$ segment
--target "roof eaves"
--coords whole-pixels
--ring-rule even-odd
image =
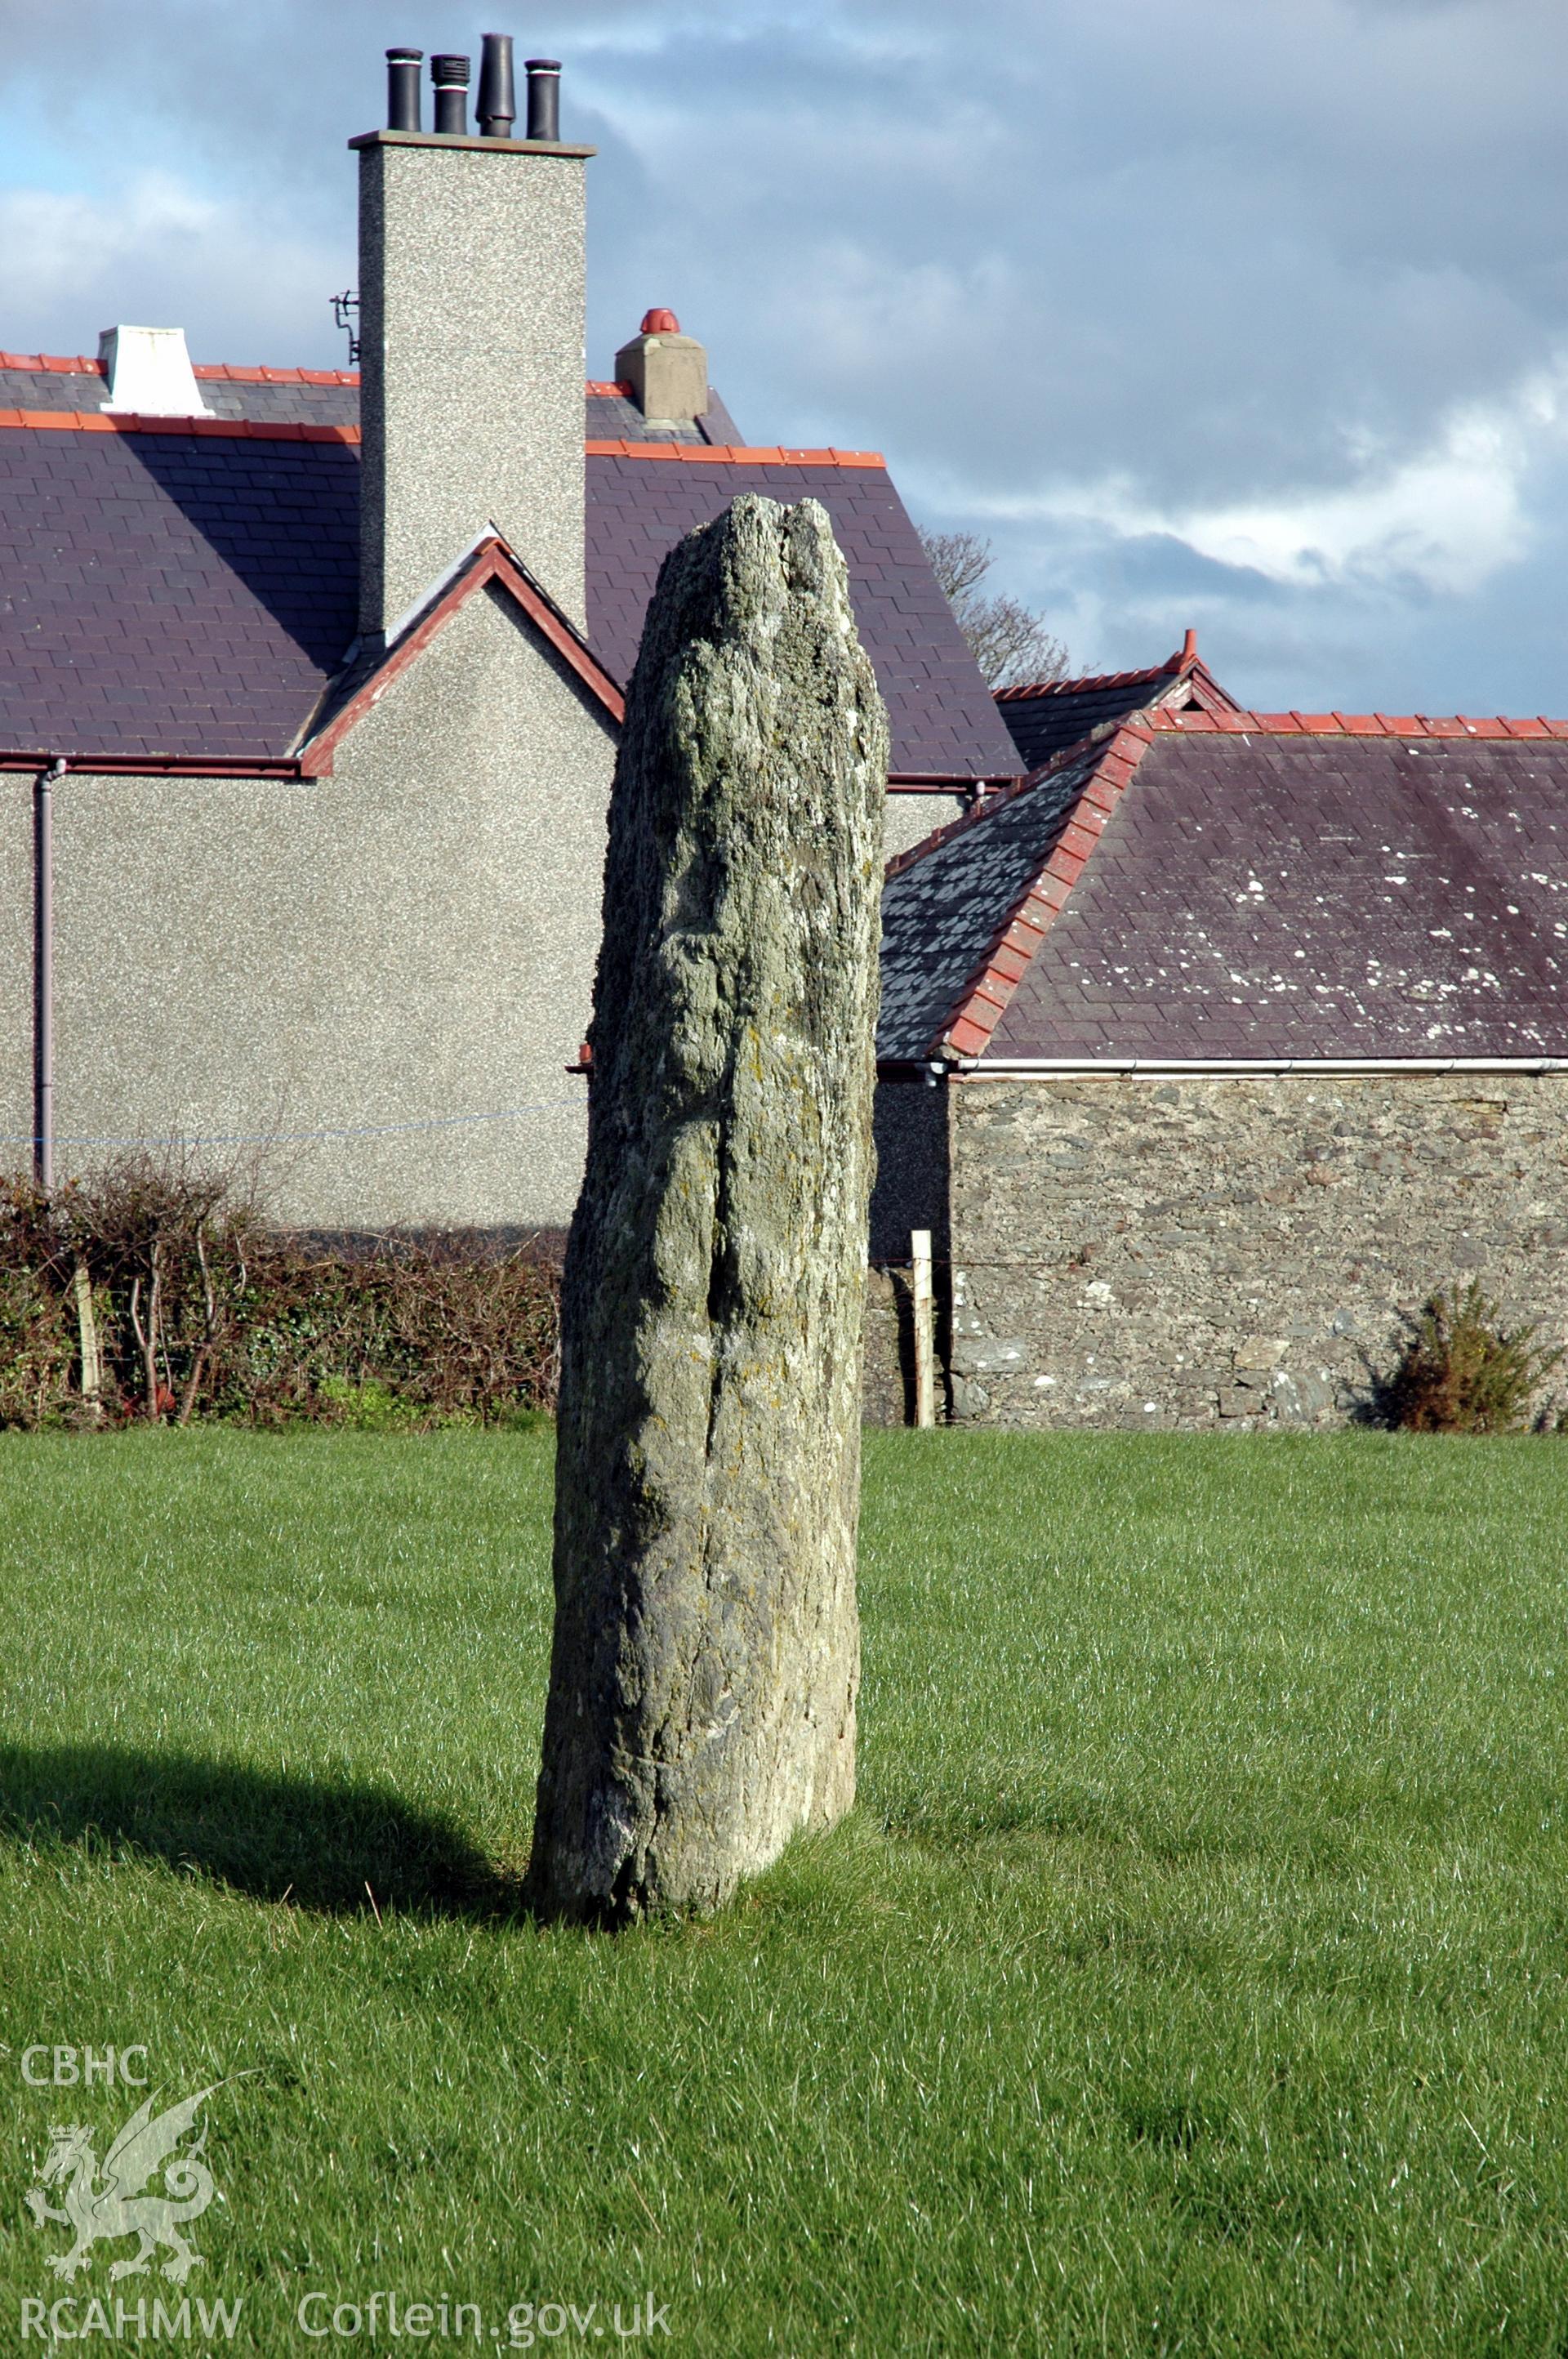
[[[997,790],[1014,790],[1025,783],[1029,774],[1018,771],[976,772],[972,771],[890,771],[887,782],[890,791],[909,794],[927,793],[986,795],[989,789],[993,801]]]
[[[571,623],[549,598],[497,534],[482,539],[455,577],[439,589],[420,616],[415,618],[322,727],[308,722],[297,752],[301,773],[308,777],[330,775],[336,752],[344,739],[401,675],[413,665],[448,622],[478,592],[493,583],[510,595],[540,634],[619,727],[624,718],[624,694]]]
[[[971,973],[930,1048],[930,1056],[950,1060],[982,1055],[1040,945],[1066,904],[1105,828],[1153,740],[1154,730],[1140,720],[1122,723],[1096,757],[1083,788],[1067,812],[1049,855],[1011,905],[978,966]],[[1009,798],[997,798],[972,823],[980,824]],[[1033,791],[1038,781],[1031,781],[1022,791]]]
[[[0,774],[32,773],[49,766],[57,760],[63,764],[65,773],[99,777],[298,779],[304,775],[297,756],[231,756],[96,753],[89,749],[56,752],[32,749],[0,749]]]

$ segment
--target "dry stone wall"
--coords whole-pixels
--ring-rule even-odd
[[[1548,1340],[1568,1340],[1568,1077],[1497,1073],[1360,1077],[1300,1073],[1274,1078],[1130,1078],[966,1083],[948,1089],[953,1251],[950,1394],[957,1420],[1011,1427],[1206,1428],[1326,1427],[1358,1419],[1399,1353],[1402,1320],[1440,1283],[1478,1276],[1512,1317],[1540,1319]]]

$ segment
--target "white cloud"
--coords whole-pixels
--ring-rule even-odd
[[[0,317],[6,324],[5,342],[16,349],[25,321],[30,349],[95,352],[97,331],[118,322],[184,327],[194,359],[283,364],[317,357],[297,350],[302,294],[319,302],[324,342],[330,336],[325,300],[349,276],[349,252],[303,236],[237,200],[213,198],[168,172],[148,170],[107,196],[72,194],[27,188],[0,190]],[[344,354],[322,352],[321,359],[341,365]]]
[[[1568,448],[1568,353],[1550,369],[1534,372],[1505,397],[1455,408],[1423,450],[1381,466],[1363,455],[1353,479],[1338,484],[1290,487],[1236,502],[1193,504],[1158,500],[1120,476],[1086,485],[1056,484],[1032,495],[993,497],[975,505],[995,520],[1094,524],[1127,538],[1166,535],[1217,563],[1261,574],[1278,584],[1301,588],[1343,584],[1412,584],[1439,594],[1467,595],[1529,553],[1534,538],[1529,495],[1531,475]]]
[[[567,59],[566,122],[600,151],[590,173],[589,366],[598,375],[649,302],[670,302],[710,348],[714,376],[748,436],[883,448],[917,514],[995,533],[998,582],[1042,604],[1080,659],[1111,669],[1165,653],[1190,621],[1230,685],[1262,704],[1563,709],[1561,577],[1568,564],[1568,376],[1554,359],[1568,329],[1568,283],[1559,231],[1568,194],[1558,94],[1568,73],[1568,16],[1560,0],[538,0],[526,43]],[[0,129],[0,344],[75,352],[115,319],[184,325],[198,359],[330,364],[345,357],[325,299],[353,279],[353,165],[344,140],[379,117],[386,37],[384,0],[270,0],[259,10],[192,0],[0,0],[9,44]],[[458,0],[422,38],[473,51],[491,14]]]

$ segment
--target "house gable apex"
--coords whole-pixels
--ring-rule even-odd
[[[297,744],[296,755],[302,777],[330,777],[339,747],[392,685],[412,668],[455,614],[477,593],[493,588],[508,597],[533,632],[559,658],[617,729],[624,720],[623,690],[593,654],[583,636],[542,590],[498,533],[484,537],[385,648],[370,654],[355,653],[329,688]]]

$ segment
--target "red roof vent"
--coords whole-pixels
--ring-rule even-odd
[[[641,324],[641,332],[644,334],[673,335],[680,333],[679,322],[674,312],[666,308],[657,307],[649,310],[644,315]]]

